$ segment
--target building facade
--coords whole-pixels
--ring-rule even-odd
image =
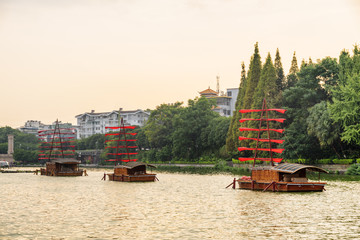
[[[28,120],[25,124],[24,126],[17,128],[22,132],[32,134],[38,137],[39,137],[38,133],[39,131],[48,130],[54,130],[56,125],[56,121],[51,124],[44,124],[40,122],[42,121],[32,120]],[[57,123],[59,124],[59,128],[65,128],[72,132],[77,132],[77,127],[72,125],[71,123],[63,123],[60,121]],[[44,140],[49,142],[50,136],[47,136],[47,139],[44,139],[44,137],[41,138]]]
[[[110,127],[119,126],[119,111],[116,111],[97,113],[93,110],[89,113],[85,113],[75,116],[77,120],[78,132],[78,139],[86,138],[92,135],[97,134],[104,134],[110,131],[104,127]],[[146,112],[142,110],[138,109],[139,110],[127,111],[121,111],[120,115],[123,119],[125,125],[132,125],[143,126],[149,117],[150,113]]]
[[[228,88],[226,92],[226,94],[223,92],[215,91],[211,89],[209,88],[203,91],[199,92],[200,96],[205,97],[209,99],[216,99],[216,102],[217,106],[214,106],[212,110],[216,112],[221,116],[225,116],[228,117],[233,116],[233,112],[235,111],[235,106],[237,98],[238,93],[238,89],[236,88]]]

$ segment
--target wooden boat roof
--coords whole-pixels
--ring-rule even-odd
[[[63,158],[61,159],[52,160],[52,162],[58,163],[61,164],[79,164],[82,162],[73,158]]]
[[[123,165],[118,165],[114,167],[117,168],[124,168],[131,169],[139,166],[143,166],[147,167],[147,166],[151,167],[156,168],[156,166],[151,164],[144,163],[142,162],[137,161],[135,162],[129,162]]]
[[[271,168],[273,170],[275,170],[281,172],[288,173],[292,174],[302,169],[306,169],[312,171],[328,173],[327,171],[321,168],[315,166],[298,164],[292,163],[283,163],[281,164],[280,164]]]

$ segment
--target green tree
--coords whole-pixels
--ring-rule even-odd
[[[82,150],[97,149],[103,150],[105,146],[105,138],[104,134],[95,134],[91,136],[83,139],[81,139],[76,141],[76,147],[78,150]]]
[[[360,99],[359,95],[360,89],[360,74],[353,74],[348,77],[345,84],[340,84],[338,88],[333,90],[333,103],[329,105],[330,115],[334,122],[339,124],[342,126],[343,130],[341,137],[342,140],[348,143],[353,143],[360,146]]]
[[[239,131],[238,129],[240,126],[239,120],[241,115],[239,112],[240,109],[243,104],[246,88],[246,76],[245,65],[243,62],[241,65],[242,68],[240,81],[238,94],[237,99],[235,105],[235,110],[233,113],[227,135],[226,140],[226,150],[228,153],[232,153],[235,151],[238,144]]]
[[[167,145],[172,145],[172,136],[175,129],[174,125],[173,120],[183,109],[182,102],[177,102],[173,104],[163,104],[159,106],[151,112],[149,119],[144,127],[145,135],[148,141],[151,148],[161,148]]]
[[[279,50],[277,47],[275,59],[274,66],[276,70],[276,78],[277,76],[276,85],[278,86],[278,90],[281,91],[284,87],[286,83],[285,82],[285,76],[283,68],[279,51]]]
[[[314,136],[308,134],[307,119],[309,115],[309,109],[316,104],[326,99],[326,95],[324,89],[321,87],[316,66],[314,65],[308,65],[302,68],[297,74],[298,80],[293,87],[286,89],[283,93],[284,106],[289,110],[286,113],[286,126],[284,146],[286,150],[283,155],[288,158],[300,158],[317,159],[321,154],[321,148],[318,139]]]
[[[206,153],[213,154],[220,156],[220,154],[219,149],[223,147],[226,143],[226,138],[230,123],[231,119],[227,117],[224,117],[218,116],[211,119],[210,118],[209,125],[202,131],[201,136],[202,142]]]
[[[174,124],[176,128],[173,134],[173,155],[185,159],[195,159],[199,158],[206,149],[207,142],[203,142],[205,138],[201,138],[201,134],[204,130],[210,123],[213,118],[218,117],[218,114],[211,110],[215,103],[206,98],[202,97],[194,100],[188,100],[188,107],[183,109],[179,115],[175,116],[174,120]]]
[[[243,109],[250,109],[253,102],[253,97],[259,81],[260,81],[262,66],[261,62],[261,58],[259,54],[258,43],[256,43],[255,46],[254,53],[251,60],[249,68],[248,77],[246,81],[246,89],[242,106]]]
[[[288,76],[287,77],[286,88],[289,88],[295,86],[296,82],[298,81],[298,77],[297,74],[299,71],[296,55],[296,52],[294,52],[292,60],[291,65]]]
[[[340,147],[336,147],[336,143],[340,143],[340,126],[334,123],[330,117],[330,114],[328,110],[326,101],[322,101],[310,108],[308,117],[306,121],[307,125],[308,133],[316,137],[319,141],[321,147],[324,148],[330,146],[339,158],[342,158],[337,148],[341,148],[341,144]]]
[[[266,98],[268,108],[273,108],[278,106],[279,96],[282,93],[279,90],[277,83],[277,79],[276,70],[271,59],[270,52],[267,57],[264,65],[261,72],[261,76],[255,91],[252,104],[251,107],[253,109],[261,109],[262,107],[262,103],[264,98]]]

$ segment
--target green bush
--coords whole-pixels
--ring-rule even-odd
[[[237,159],[232,159],[232,162],[235,164],[253,164],[253,160],[245,161],[240,161]],[[263,164],[263,161],[257,160],[256,159],[256,164]]]
[[[316,163],[321,164],[332,164],[333,163],[332,159],[320,159],[316,161],[318,162]]]
[[[355,164],[351,165],[348,169],[347,168],[346,175],[360,175],[360,164]]]
[[[333,159],[333,163],[336,164],[344,164],[349,165],[353,163],[355,161],[352,159]]]

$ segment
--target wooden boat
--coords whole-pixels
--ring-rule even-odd
[[[156,179],[156,174],[151,174],[146,172],[146,167],[156,167],[152,165],[140,162],[129,162],[123,165],[118,165],[114,167],[114,173],[107,174],[110,181],[134,182],[144,182],[155,181]]]
[[[288,163],[283,163],[276,166],[270,167],[259,167],[253,168],[251,173],[251,177],[244,177],[236,180],[240,189],[271,191],[296,192],[323,191],[326,183],[322,182],[309,182],[306,175],[307,171],[313,171],[327,173],[327,171],[318,167],[314,166],[298,164]]]
[[[45,168],[41,168],[40,171],[41,175],[52,176],[82,176],[85,170],[79,169],[79,164],[82,163],[75,158],[75,146],[73,145],[75,136],[75,131],[71,128],[60,128],[58,120],[56,120],[55,128],[48,130],[43,130],[38,132],[40,142],[39,149],[39,160],[48,160],[45,165]]]
[[[136,126],[125,126],[123,118],[120,118],[120,126],[116,127],[105,127],[106,129],[115,130],[120,130],[118,131],[112,132],[105,134],[105,139],[106,149],[109,149],[108,156],[115,156],[115,158],[106,160],[115,163],[114,172],[109,174],[104,174],[103,180],[106,180],[106,175],[110,181],[133,182],[148,182],[158,180],[155,174],[150,174],[146,172],[146,167],[151,167],[155,168],[156,166],[137,161],[138,159],[132,158],[138,154],[138,148],[136,144],[137,139],[135,137],[138,133],[128,131],[130,130],[134,130]],[[120,110],[119,113],[120,116]]]
[[[46,162],[46,169],[42,168],[40,169],[41,173],[41,175],[54,176],[82,176],[84,171],[80,169],[79,168],[80,161],[77,160],[72,158],[63,158],[65,159],[60,159],[49,161],[51,162]]]
[[[325,182],[309,182],[306,173],[309,171],[314,171],[319,172],[319,181],[320,179],[320,172],[327,173],[326,170],[313,166],[299,164],[285,163],[281,163],[282,158],[276,158],[272,155],[282,153],[284,149],[273,148],[272,143],[282,144],[284,140],[278,139],[272,139],[270,136],[270,132],[283,133],[284,129],[274,129],[269,127],[269,122],[273,121],[282,123],[285,119],[281,118],[268,118],[268,112],[272,112],[285,113],[286,110],[282,109],[267,109],[266,105],[266,101],[264,98],[262,109],[250,109],[240,110],[241,113],[249,113],[260,112],[261,115],[259,119],[245,118],[238,120],[242,123],[248,121],[259,121],[259,128],[257,129],[243,127],[238,130],[243,131],[257,131],[258,135],[257,138],[244,137],[240,136],[239,141],[256,141],[256,148],[246,147],[239,147],[238,151],[254,151],[254,157],[243,157],[239,158],[239,161],[247,161],[252,160],[254,161],[251,173],[251,177],[245,176],[233,181],[233,188],[236,188],[236,184],[237,182],[240,189],[270,191],[293,192],[323,191],[326,184]],[[257,167],[255,165],[256,160],[265,161],[270,162],[271,166]],[[258,151],[261,151],[271,153],[269,158],[258,157]],[[268,148],[258,147],[262,143],[268,143]],[[267,133],[267,138],[260,138],[262,133]],[[261,126],[265,123],[266,127]]]

